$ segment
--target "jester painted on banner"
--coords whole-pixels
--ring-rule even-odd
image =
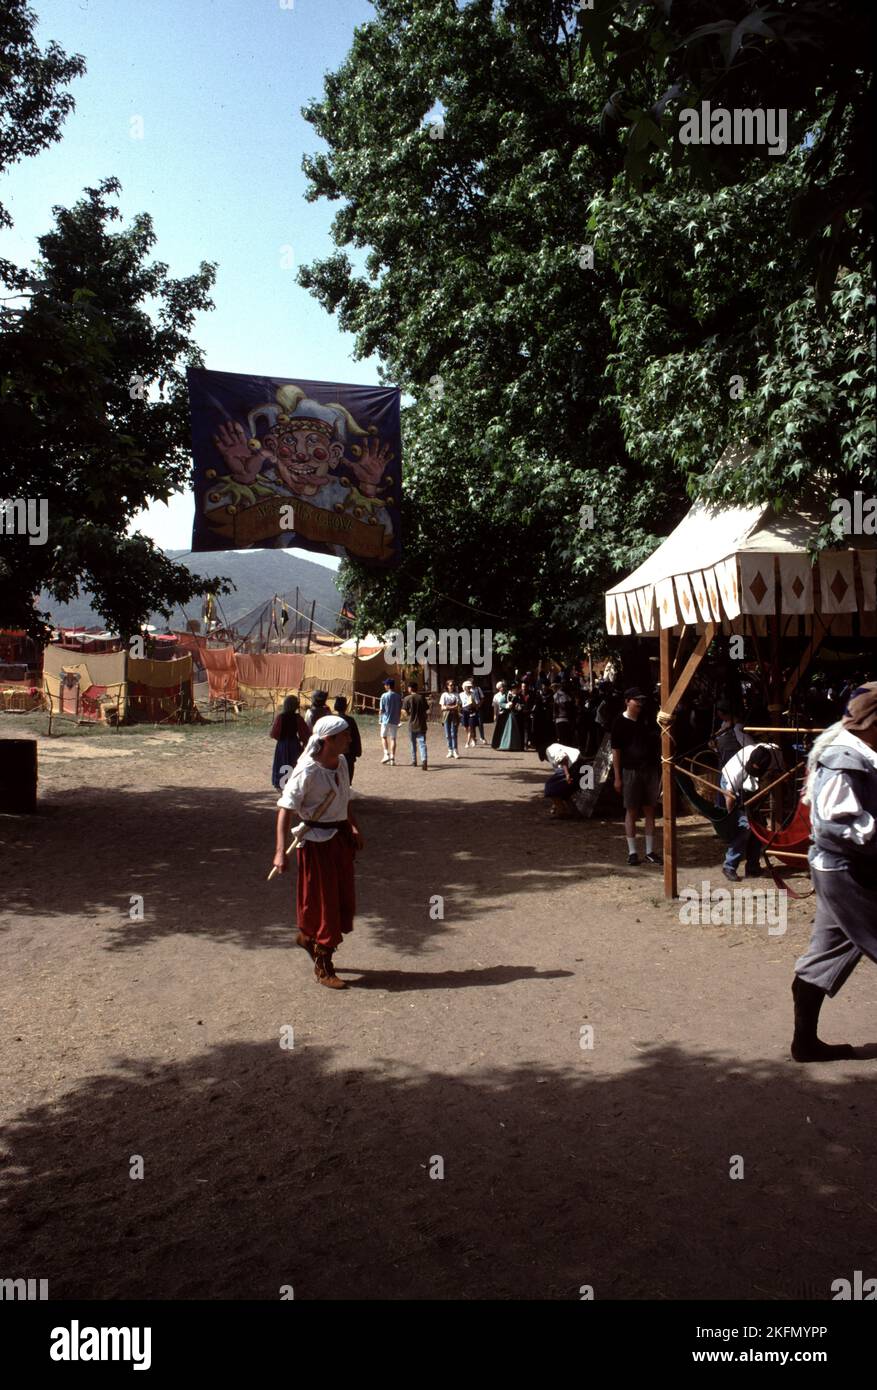
[[[400,393],[396,388],[366,387],[188,369],[196,505],[192,551],[300,547],[380,565],[398,563],[401,456]]]

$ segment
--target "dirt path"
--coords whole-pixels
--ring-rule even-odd
[[[359,867],[360,917],[337,962],[355,988],[338,994],[318,988],[290,933],[292,878],[268,885],[274,804],[267,736],[213,727],[192,732],[41,741],[41,814],[31,819],[0,818],[5,893],[0,943],[4,1136],[0,1275],[48,1278],[50,1298],[276,1298],[290,1284],[297,1298],[574,1298],[589,1284],[597,1298],[830,1298],[830,1282],[873,1263],[877,1218],[873,1188],[877,973],[866,961],[824,1013],[824,1036],[869,1045],[867,1060],[803,1069],[787,1061],[792,964],[806,942],[812,905],[792,906],[785,936],[761,928],[687,925],[662,897],[660,869],[628,869],[620,823],[555,824],[546,818],[536,755],[478,750],[423,772],[380,766],[372,732],[355,780],[368,847]],[[717,841],[698,821],[683,821],[683,883],[719,882]],[[444,920],[430,917],[431,896],[444,898]],[[743,1179],[729,1177],[733,1155],[743,1157]],[[294,1047],[280,1047],[284,1027],[293,1027]],[[129,1176],[138,1154],[145,1176]]]

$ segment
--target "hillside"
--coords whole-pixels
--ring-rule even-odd
[[[301,609],[309,615],[311,602],[316,601],[315,622],[334,630],[342,598],[336,587],[334,572],[326,567],[278,550],[214,552],[195,554],[170,549],[167,554],[170,559],[183,561],[192,572],[204,576],[227,576],[235,586],[233,592],[220,600],[224,616],[232,624],[276,594],[285,594],[290,602],[294,602],[296,586],[299,590]],[[40,597],[39,607],[50,614],[53,622],[59,626],[92,626],[102,624],[104,620],[91,608],[87,593],[65,605],[59,603],[44,591]],[[201,618],[201,601],[197,600],[187,606],[186,618]],[[183,626],[182,610],[178,608],[170,621],[173,627]],[[160,614],[150,616],[149,622],[160,628],[167,622]]]

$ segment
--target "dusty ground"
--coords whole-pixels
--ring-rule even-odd
[[[272,848],[271,744],[265,725],[76,734],[39,742],[41,810],[35,818],[3,818],[2,1019],[3,1110],[1,1275],[48,1278],[50,1298],[273,1298],[290,1285],[298,1299],[572,1299],[588,1284],[597,1298],[828,1298],[833,1279],[875,1274],[877,972],[866,961],[824,1013],[824,1037],[869,1045],[862,1061],[801,1068],[788,1061],[792,964],[806,942],[813,904],[793,905],[785,936],[763,927],[687,925],[662,898],[660,869],[629,869],[619,822],[556,824],[546,818],[536,755],[478,750],[423,772],[380,766],[373,727],[355,781],[367,846],[359,867],[360,916],[337,961],[355,988],[337,994],[318,987],[290,932],[292,878],[266,883]],[[718,842],[699,820],[682,821],[682,884],[720,883]],[[0,737],[44,728],[44,721],[5,718]],[[430,896],[444,897],[444,920],[430,918]],[[130,919],[132,894],[144,897],[144,920]],[[733,1155],[743,1157],[743,1179],[730,1179]],[[143,1180],[130,1177],[134,1155],[143,1158]],[[279,1045],[288,1024],[295,1046]]]

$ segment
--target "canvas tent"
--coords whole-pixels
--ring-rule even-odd
[[[52,713],[99,721],[128,722],[158,722],[175,715],[183,699],[192,702],[192,656],[155,660],[133,658],[125,650],[107,653],[87,652],[51,644],[45,649],[43,670],[44,690]]]
[[[231,648],[204,648],[201,655],[207,673],[210,699],[215,700],[227,698],[257,709],[275,709],[287,694],[306,695],[317,689],[325,689],[330,696],[345,695],[352,705],[355,695],[381,695],[386,675],[398,675],[397,667],[387,664],[382,646],[375,653],[358,656],[338,650],[311,654],[266,654],[250,655],[236,652]]]
[[[824,550],[812,564],[807,544],[831,515],[801,510],[778,515],[766,504],[720,508],[697,502],[671,534],[640,567],[606,593],[606,627],[609,635],[658,635],[660,642],[662,755],[663,767],[665,896],[677,896],[675,817],[676,813],[672,727],[674,712],[714,638],[721,633],[738,633],[767,639],[764,646],[769,653],[769,709],[775,725],[826,636],[874,636],[877,626],[877,538],[869,535],[846,537],[838,549]],[[795,670],[783,673],[779,659],[780,642],[788,636],[807,639]]]

